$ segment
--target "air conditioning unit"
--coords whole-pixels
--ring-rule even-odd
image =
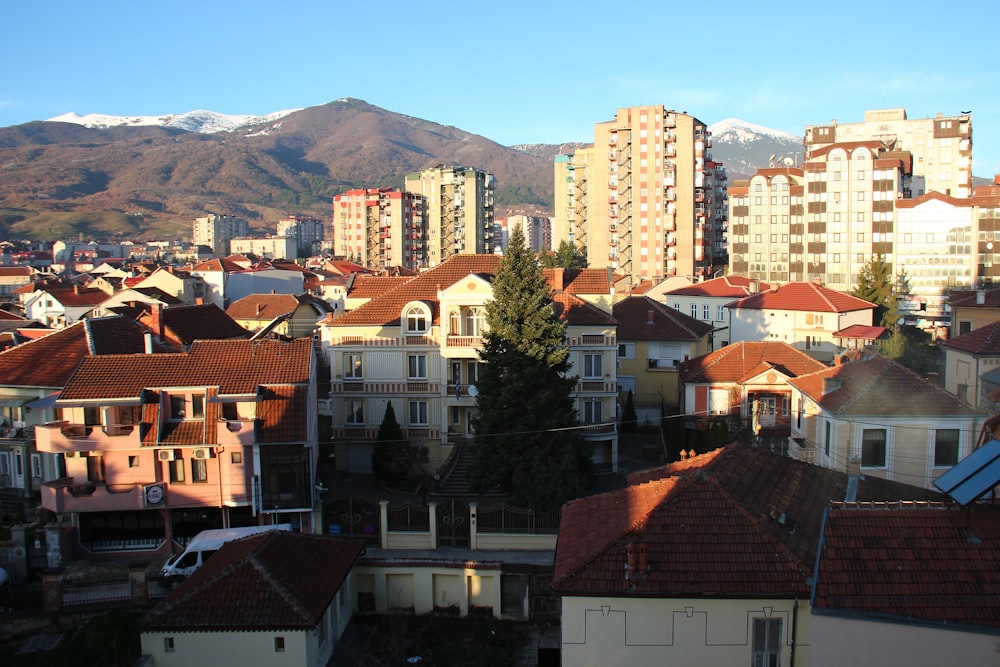
[[[174,450],[170,449],[161,449],[157,451],[157,460],[162,461],[173,461],[175,458],[174,454]]]
[[[211,448],[194,448],[192,455],[194,459],[207,459],[211,458]]]
[[[83,451],[72,451],[70,452],[65,452],[65,458],[87,458],[87,453]]]

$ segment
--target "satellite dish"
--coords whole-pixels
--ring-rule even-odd
[[[794,165],[794,160],[790,157],[785,157],[783,161],[783,163],[786,167],[790,167]]]
[[[475,385],[470,385],[468,388],[468,395],[471,397],[475,397],[478,395],[478,391]]]
[[[986,247],[988,250],[992,250],[993,248],[993,244],[992,242],[988,242],[986,245]]]

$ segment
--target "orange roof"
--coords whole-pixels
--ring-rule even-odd
[[[232,303],[225,311],[226,315],[235,320],[255,320],[270,321],[277,317],[291,313],[300,305],[300,301],[292,294],[251,294]]]
[[[630,296],[614,304],[612,313],[619,324],[617,336],[619,340],[627,341],[644,340],[677,340],[696,341],[708,335],[713,328],[711,323],[697,320],[675,310],[647,296]]]
[[[956,350],[974,355],[993,356],[1000,355],[1000,320],[978,328],[954,338],[942,341],[938,344],[942,347]]]
[[[690,360],[681,367],[681,377],[683,382],[689,384],[718,382],[723,383],[737,383],[754,374],[764,363],[790,377],[812,373],[828,367],[801,351],[783,342],[773,341],[737,341],[720,349]]]
[[[743,276],[731,275],[727,275],[676,289],[666,293],[672,295],[706,297],[726,297],[736,299],[745,297],[770,288],[770,284],[757,280],[752,280]]]
[[[400,285],[412,280],[414,276],[395,276],[364,274],[356,274],[348,285],[348,298],[366,298],[370,299],[378,297]]]
[[[750,296],[745,297],[728,305],[729,308],[784,310],[819,312],[848,312],[876,308],[874,304],[848,294],[834,290],[812,282],[790,282]]]

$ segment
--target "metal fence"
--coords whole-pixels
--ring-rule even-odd
[[[429,508],[425,505],[408,504],[387,507],[387,528],[391,531],[402,531],[425,532],[430,531]]]
[[[479,508],[477,515],[477,529],[479,533],[522,534],[558,534],[561,510],[554,510],[541,512],[509,505],[505,503],[498,503],[493,505]]]
[[[61,582],[63,607],[68,607],[131,600],[131,585],[129,576],[127,572],[122,575],[109,576],[100,580],[91,580],[78,582],[66,581]]]

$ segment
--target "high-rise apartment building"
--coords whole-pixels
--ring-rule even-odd
[[[806,125],[804,144],[807,158],[832,145],[859,142],[878,141],[883,151],[890,152],[902,152],[911,154],[913,179],[912,191],[906,195],[915,197],[933,191],[959,198],[971,197],[972,191],[972,128],[971,115],[945,116],[939,113],[934,118],[910,119],[903,108],[864,111],[864,121],[856,123],[839,123],[835,120],[826,125]]]
[[[428,267],[432,267],[457,254],[481,254],[493,252],[492,244],[494,231],[494,176],[484,170],[459,166],[439,166],[407,174],[404,181],[404,191],[422,196],[424,201],[424,222],[427,230],[425,239]]]
[[[297,250],[299,256],[308,256],[317,252],[325,237],[325,229],[324,222],[316,218],[304,216],[289,216],[278,221],[276,236],[294,237]]]
[[[494,227],[495,231],[493,243],[495,247],[506,248],[510,232],[519,226],[524,233],[527,247],[536,252],[544,252],[555,249],[552,245],[551,218],[547,217],[522,215],[513,215],[505,218],[498,218]]]
[[[725,201],[725,173],[721,164],[712,162],[709,152],[711,141],[706,125],[693,116],[653,105],[618,109],[614,120],[595,124],[594,145],[567,156],[557,156],[555,163],[555,216],[553,244],[557,246],[564,238],[572,241],[591,267],[610,267],[637,282],[642,279],[689,276],[697,282],[713,274],[716,231],[715,203]]]
[[[390,188],[354,189],[337,195],[333,202],[333,214],[334,254],[375,270],[399,267],[417,270],[428,266],[427,231],[424,215],[424,199],[421,195]]]
[[[196,218],[193,227],[193,244],[211,247],[216,257],[224,257],[230,254],[230,241],[235,238],[249,236],[249,225],[246,220],[227,215],[208,214],[207,216]]]

